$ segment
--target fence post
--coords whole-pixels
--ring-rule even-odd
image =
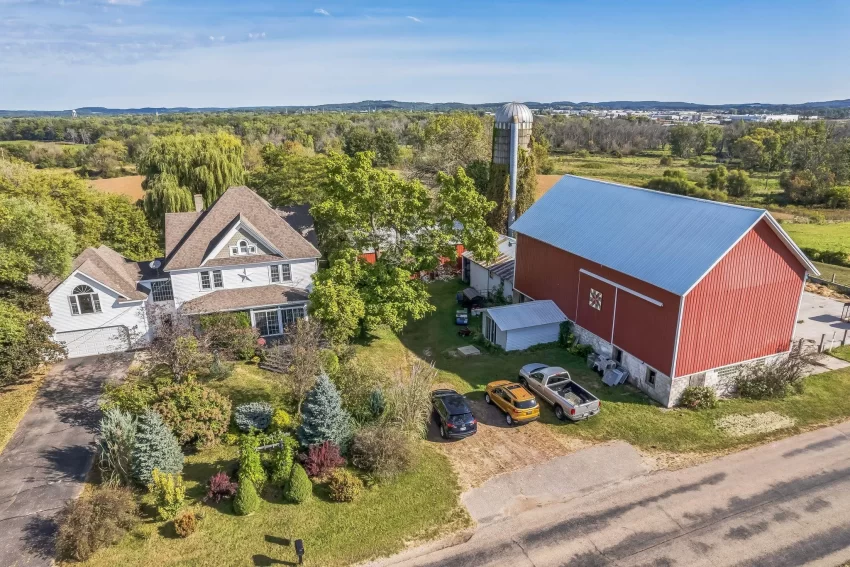
[[[825,332],[822,336],[818,350],[819,353],[822,353],[825,340]]]
[[[834,273],[833,273],[831,282],[834,283],[835,283],[836,278],[836,274]]]
[[[843,337],[841,342],[841,346],[845,346],[846,344],[848,333],[848,329],[845,329]]]

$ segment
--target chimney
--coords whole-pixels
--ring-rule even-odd
[[[193,194],[194,199],[195,211],[198,212],[202,212],[204,209],[204,199],[202,194]]]

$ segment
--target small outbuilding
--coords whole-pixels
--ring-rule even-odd
[[[554,342],[558,340],[560,324],[568,319],[552,300],[541,300],[487,309],[482,315],[482,333],[488,341],[501,347],[506,351],[523,350],[535,345]]]

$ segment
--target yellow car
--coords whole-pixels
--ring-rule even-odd
[[[494,404],[505,413],[507,424],[524,423],[538,419],[540,414],[539,406],[534,396],[520,384],[504,380],[490,382],[486,387],[485,401],[489,404]]]

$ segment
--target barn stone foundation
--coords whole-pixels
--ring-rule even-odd
[[[672,407],[678,404],[684,390],[689,386],[708,386],[715,390],[719,397],[729,397],[735,393],[735,381],[748,365],[771,363],[784,359],[789,353],[782,353],[762,358],[673,379],[657,370],[654,384],[647,383],[647,370],[649,366],[634,356],[623,350],[621,365],[629,371],[629,382],[665,407]],[[590,344],[597,353],[612,357],[614,345],[574,323],[573,330],[580,344]]]

